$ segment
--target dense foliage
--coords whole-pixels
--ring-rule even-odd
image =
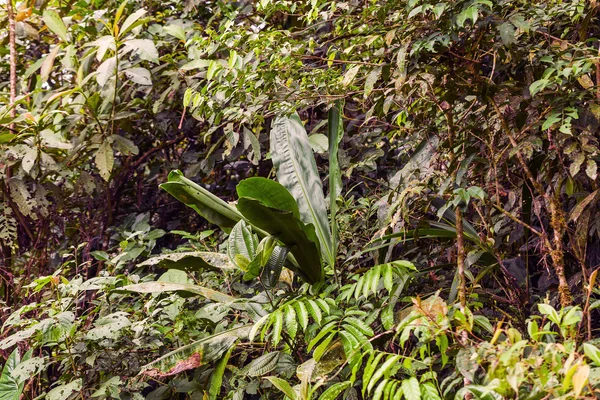
[[[455,0],[243,1],[5,1],[0,11],[0,398],[97,399],[296,399],[597,398],[600,388],[597,268],[600,264],[600,220],[597,216],[600,109],[600,28],[596,1]]]

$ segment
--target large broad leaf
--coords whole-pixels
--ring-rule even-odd
[[[244,326],[213,335],[187,345],[168,353],[154,361],[142,367],[142,374],[154,377],[165,377],[177,374],[184,371],[197,368],[203,365],[216,361],[235,344],[237,340],[247,338],[250,328],[249,326]]]
[[[153,293],[176,292],[182,295],[199,295],[213,301],[224,302],[232,302],[236,300],[236,298],[214,290],[201,286],[196,285],[154,281],[130,285],[120,288],[119,290],[141,293]]]
[[[21,361],[18,348],[15,348],[6,361],[2,370],[2,374],[0,376],[0,400],[19,400],[24,387],[24,381],[20,381],[14,374],[16,368]],[[24,362],[31,356],[31,352],[27,352],[23,359]]]
[[[338,244],[338,232],[336,220],[337,208],[337,199],[341,192],[342,185],[341,172],[338,155],[339,145],[344,134],[342,116],[339,110],[343,108],[342,103],[337,103],[329,110],[328,119],[329,159],[329,177],[331,232],[332,242],[331,246],[334,258],[336,256]]]
[[[297,114],[290,116],[280,116],[274,120],[270,138],[271,143],[270,147],[273,163],[277,171],[277,177],[279,182],[286,187],[296,200],[298,204],[300,215],[303,221],[314,225],[318,236],[322,252],[330,264],[335,263],[334,254],[331,244],[331,236],[325,200],[316,164],[307,134]]]
[[[324,276],[323,268],[321,263],[320,252],[317,244],[318,240],[315,233],[314,226],[311,224],[306,225],[293,215],[292,211],[276,209],[265,205],[257,199],[242,197],[238,200],[237,208],[250,223],[278,238],[282,243],[290,249],[298,264],[298,272],[304,279],[310,283],[318,282],[323,280]]]
[[[289,191],[279,183],[272,180],[260,177],[255,177],[242,180],[237,186],[236,190],[239,197],[246,197],[256,199],[265,205],[269,207],[287,211],[291,211],[296,218],[300,218],[300,212],[296,201]]]
[[[180,171],[176,170],[169,173],[168,182],[161,184],[160,187],[165,190],[177,199],[193,209],[199,214],[210,222],[219,226],[228,233],[242,217],[240,213],[235,208],[192,181],[184,177]]]
[[[165,268],[176,269],[187,271],[199,271],[207,269],[214,270],[236,270],[235,266],[229,259],[227,255],[219,253],[195,251],[165,254],[153,257],[137,265],[137,267],[158,265]]]

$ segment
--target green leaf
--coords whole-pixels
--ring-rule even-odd
[[[388,357],[386,361],[379,366],[370,379],[367,386],[367,392],[370,393],[375,384],[381,379],[384,375],[388,371],[401,360],[402,356],[398,355],[394,355],[389,357]],[[417,391],[418,389],[418,381],[417,383]]]
[[[479,14],[479,10],[477,6],[476,5],[472,5],[462,11],[457,17],[457,25],[462,28],[467,20],[469,19],[471,20],[473,25],[475,24],[478,18]]]
[[[589,343],[584,343],[583,346],[584,352],[587,357],[597,366],[600,366],[600,349],[599,349],[595,346]]]
[[[64,42],[68,42],[67,29],[61,17],[56,11],[52,10],[45,10],[43,14],[43,20],[47,27],[51,31],[61,38]]]
[[[272,384],[281,391],[288,397],[293,400],[297,400],[298,396],[295,391],[290,385],[288,382],[280,378],[273,376],[264,377]]]
[[[58,386],[53,389],[47,393],[45,399],[48,400],[64,400],[70,398],[73,392],[79,392],[82,387],[82,379],[80,378],[69,383]]]
[[[505,46],[509,46],[510,45],[514,42],[515,38],[515,30],[514,26],[510,23],[509,22],[505,22],[498,26],[498,30],[502,41]]]
[[[5,363],[0,376],[0,400],[19,400],[24,387],[24,381],[19,381],[14,375],[15,370],[21,361],[18,348],[15,348],[11,354],[8,357]]]
[[[418,380],[414,377],[412,377],[402,381],[402,389],[405,396],[407,400],[421,400],[421,394]]]
[[[312,283],[322,281],[324,277],[324,273],[320,258],[319,248],[317,246],[318,241],[316,237],[313,225],[306,225],[293,215],[293,211],[282,210],[275,208],[268,207],[258,200],[250,198],[243,197],[238,200],[237,208],[248,221],[259,228],[275,236],[286,246],[290,248],[292,253],[298,262],[298,267],[297,271],[307,282]]]
[[[150,258],[141,263],[137,264],[138,267],[151,266],[158,265],[165,268],[175,269],[187,271],[202,271],[207,269],[216,271],[219,270],[236,270],[235,266],[229,259],[227,255],[219,253],[194,251],[164,254]]]
[[[29,352],[25,356],[23,360],[19,363],[13,371],[13,376],[19,383],[23,383],[39,373],[47,367],[47,360],[43,357],[36,357],[27,359],[30,354]]]
[[[154,281],[155,282],[147,282],[125,286],[118,289],[120,290],[141,293],[154,293],[177,292],[185,295],[189,294],[194,295],[199,295],[213,301],[229,303],[237,300],[236,298],[209,288],[197,285]]]
[[[328,140],[326,135],[320,134],[313,134],[308,137],[311,147],[315,153],[323,153],[327,151],[328,144]]]
[[[336,218],[338,209],[337,200],[341,193],[342,187],[341,171],[339,163],[339,148],[344,132],[341,110],[343,110],[343,103],[338,102],[329,110],[328,117],[329,162],[329,188],[331,235],[331,247],[333,255],[333,262],[337,258],[337,254],[339,238],[338,226]]]
[[[96,81],[100,87],[103,87],[108,81],[116,72],[116,57],[111,57],[104,61],[97,69]]]
[[[176,170],[169,173],[168,182],[160,185],[160,187],[185,204],[193,209],[199,214],[210,222],[219,226],[227,232],[231,230],[235,224],[243,218],[241,214],[232,206],[192,181],[184,177],[180,171]]]
[[[32,148],[28,148],[23,157],[21,161],[21,166],[23,170],[27,173],[29,173],[33,167],[37,158],[38,154],[38,149],[34,147]]]
[[[551,305],[542,303],[538,304],[538,308],[541,314],[544,315],[548,316],[549,319],[557,325],[560,325],[560,318],[557,312]]]
[[[207,337],[170,352],[150,363],[142,367],[141,373],[152,377],[159,378],[170,376],[211,363],[217,360],[239,340],[247,338],[249,330],[249,326],[242,326]]]
[[[375,83],[378,81],[381,76],[382,70],[381,66],[370,71],[366,78],[364,86],[364,97],[366,98],[370,95],[374,88]]]
[[[100,175],[104,180],[108,182],[114,165],[114,157],[113,150],[108,140],[105,140],[99,148],[96,153],[95,158],[96,167],[98,168]]]
[[[240,265],[240,256],[247,261],[253,260],[256,255],[258,244],[258,239],[254,233],[253,235],[251,228],[244,220],[240,220],[233,228],[229,234],[227,250],[229,258],[237,267],[245,271],[248,269],[248,265]]]
[[[328,388],[323,392],[319,398],[319,400],[333,400],[337,399],[340,394],[345,390],[351,386],[351,381],[345,381],[343,382],[335,383]]]
[[[261,275],[261,281],[268,290],[276,286],[280,276],[289,251],[287,247],[275,246],[272,251],[270,256],[265,266]]]
[[[43,83],[47,81],[54,65],[54,61],[57,55],[61,48],[60,46],[56,45],[52,49],[44,59],[40,69],[40,77]]]
[[[143,60],[149,61],[155,63],[159,63],[159,54],[153,41],[149,39],[133,39],[125,42],[125,48],[129,48],[136,52],[140,57]]]
[[[122,25],[119,33],[119,37],[122,37],[126,34],[131,30],[140,25],[144,21],[140,21],[140,18],[146,14],[146,9],[138,9],[133,13],[128,16],[125,20]]]
[[[544,122],[542,125],[542,130],[547,130],[551,128],[554,124],[561,121],[562,119],[562,113],[558,111],[553,111]]]
[[[168,25],[163,27],[164,31],[168,33],[168,34],[177,38],[185,42],[186,40],[186,35],[184,30],[181,26],[172,24],[173,25]]]
[[[360,69],[361,65],[355,65],[346,71],[342,80],[342,86],[346,87],[352,83],[357,74]]]
[[[314,225],[321,250],[327,261],[333,265],[335,261],[331,245],[331,235],[325,200],[316,164],[307,135],[298,115],[294,113],[291,117],[281,116],[274,121],[271,133],[271,154],[279,182],[289,191],[296,200],[302,220],[306,223]]]
[[[229,359],[234,348],[233,345],[221,358],[217,364],[211,376],[209,390],[209,400],[217,400],[221,391],[223,375]]]
[[[1,133],[0,136],[0,144],[8,143],[18,136],[16,134],[8,133]]]
[[[433,382],[426,382],[422,384],[421,385],[421,393],[423,400],[441,400],[441,398],[438,391]]]
[[[529,88],[530,93],[532,97],[547,87],[550,83],[551,82],[547,79],[541,79],[532,83]]]
[[[235,189],[239,197],[244,197],[258,200],[263,204],[268,207],[292,212],[295,218],[300,218],[300,214],[297,203],[294,198],[286,188],[279,183],[272,180],[260,177],[254,177],[240,181]]]
[[[128,78],[135,83],[142,85],[147,85],[152,86],[152,81],[150,73],[147,69],[139,67],[135,68],[130,68],[125,70],[124,72],[127,78]]]
[[[244,368],[247,372],[247,376],[256,377],[261,376],[270,372],[276,367],[279,359],[280,352],[276,351],[274,352],[268,353],[256,358],[252,361]]]

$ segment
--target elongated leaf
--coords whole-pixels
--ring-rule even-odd
[[[269,377],[265,377],[265,379],[269,380],[273,385],[281,391],[288,397],[293,400],[297,400],[298,396],[294,389],[292,388],[288,382],[280,378],[273,376],[267,376]]]
[[[316,237],[313,224],[306,225],[296,218],[291,211],[280,210],[266,206],[259,201],[254,199],[242,197],[238,201],[237,207],[246,219],[254,225],[278,238],[282,243],[290,248],[298,263],[298,272],[304,279],[310,283],[318,282],[323,280],[324,276],[323,268],[321,262],[319,250],[317,246],[318,241]]]
[[[340,394],[345,390],[351,386],[351,381],[345,381],[343,382],[335,383],[322,393],[318,400],[333,400],[337,399]]]
[[[144,9],[138,9],[133,13],[128,16],[123,23],[120,31],[119,36],[122,37],[131,30],[142,23],[144,21],[139,19],[148,12]]]
[[[244,326],[236,328],[210,336],[187,345],[168,353],[154,361],[142,367],[141,373],[153,377],[166,377],[216,361],[240,339],[246,339],[249,331],[249,326]]]
[[[214,290],[201,286],[189,284],[184,284],[165,282],[146,282],[137,284],[130,285],[120,288],[120,290],[142,293],[153,293],[176,292],[183,294],[199,295],[213,301],[224,302],[232,302],[236,300],[236,298]]]
[[[276,367],[281,352],[276,351],[269,353],[265,354],[255,359],[248,364],[244,369],[247,373],[248,376],[254,377],[261,376],[270,372]]]
[[[0,400],[19,400],[24,387],[24,381],[20,382],[14,375],[14,371],[21,361],[18,348],[15,348],[6,361],[2,370],[2,374],[0,376]],[[27,355],[23,359],[24,362],[28,358]]]
[[[214,371],[211,376],[209,392],[209,400],[217,400],[219,395],[221,391],[223,375],[229,359],[234,348],[232,345],[219,361],[216,366]]]
[[[235,266],[229,259],[227,255],[213,252],[190,251],[186,252],[165,254],[153,257],[141,263],[137,264],[138,267],[158,265],[165,268],[176,269],[187,271],[201,271],[206,269],[213,270],[236,270]]]
[[[210,222],[219,226],[227,232],[231,230],[236,223],[242,219],[242,215],[232,206],[192,181],[184,177],[180,171],[176,170],[169,173],[168,182],[160,185],[160,187],[191,208]]]
[[[337,102],[329,111],[328,118],[329,160],[329,185],[331,232],[331,237],[332,241],[331,248],[333,253],[334,261],[337,254],[338,243],[339,239],[338,228],[336,219],[337,209],[337,199],[341,192],[342,187],[341,172],[338,153],[340,143],[344,133],[342,116],[339,110],[343,110],[343,106],[341,102]]]
[[[276,246],[273,250],[269,259],[265,267],[261,276],[261,280],[267,289],[273,288],[277,283],[281,274],[289,249],[286,247]]]
[[[45,10],[43,14],[43,20],[47,27],[51,31],[61,38],[64,42],[68,42],[67,29],[61,17],[56,11],[52,10]]]
[[[271,154],[279,182],[286,187],[297,201],[301,217],[303,221],[314,225],[323,255],[330,264],[334,263],[334,255],[331,245],[331,235],[323,191],[316,164],[307,135],[298,115],[282,116],[275,119],[271,133]]]

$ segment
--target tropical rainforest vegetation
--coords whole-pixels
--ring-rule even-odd
[[[278,0],[242,1],[178,0],[1,0],[0,23],[0,400],[39,399],[321,399],[571,399],[600,397],[600,289],[596,275],[600,262],[600,198],[598,180],[600,109],[600,5],[594,0]]]

